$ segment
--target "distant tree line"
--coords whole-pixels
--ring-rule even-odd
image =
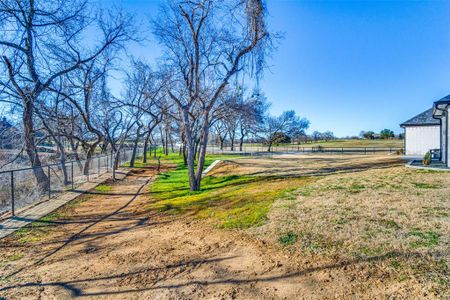
[[[404,137],[403,133],[396,135],[392,130],[388,129],[383,129],[378,134],[373,131],[361,131],[359,135],[361,138],[370,139],[403,139]]]

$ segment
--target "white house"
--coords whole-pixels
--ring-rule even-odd
[[[433,149],[440,149],[441,147],[440,143],[441,137],[440,120],[433,117],[434,108],[430,108],[400,125],[405,131],[405,155],[422,156],[429,151]]]
[[[450,132],[449,128],[450,124],[450,120],[449,116],[450,110],[450,95],[449,95],[436,102],[434,102],[433,108],[433,117],[439,120],[440,124],[440,153],[441,155],[440,160],[448,167],[450,167],[450,151],[449,138]]]

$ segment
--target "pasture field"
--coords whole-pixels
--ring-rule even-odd
[[[341,140],[337,140],[322,142],[311,143],[312,146],[317,146],[319,145],[325,147],[342,147],[346,148],[347,147],[351,148],[353,147],[357,148],[362,147],[366,147],[395,148],[404,148],[404,140],[394,139],[391,140],[387,139],[373,139],[375,140],[361,139],[356,140],[354,139],[343,139]]]
[[[279,147],[286,146],[298,147],[297,146],[308,148],[311,147],[316,147],[320,146],[327,147],[333,147],[356,148],[369,148],[373,147],[384,148],[404,148],[404,140],[394,139],[372,139],[374,140],[366,139],[338,139],[336,140],[324,141],[312,142],[297,144],[280,144]],[[250,144],[244,144],[245,147],[249,147],[254,146],[262,147],[265,145],[254,143]]]
[[[124,181],[105,183],[86,195],[2,241],[0,295],[7,298],[56,296],[60,298],[83,296],[89,298],[99,297],[120,299],[131,298],[248,299],[252,298],[291,299],[301,296],[306,299],[327,298],[355,298],[436,299],[449,297],[450,173],[407,169],[398,155],[277,155],[262,157],[208,156],[207,165],[218,159],[222,161],[204,178],[201,192],[190,192],[187,183],[186,170],[176,153],[162,159],[161,174],[157,174],[155,161],[138,165]]]

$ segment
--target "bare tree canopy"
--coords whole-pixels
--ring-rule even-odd
[[[177,105],[180,111],[182,128],[185,137],[187,150],[187,163],[191,190],[199,190],[206,151],[211,113],[219,97],[223,92],[232,77],[246,72],[250,73],[252,69],[260,72],[264,64],[264,57],[270,43],[270,36],[266,28],[266,8],[263,0],[228,1],[196,0],[198,1],[171,1],[161,7],[160,15],[153,21],[153,31],[164,50],[165,67],[171,79],[171,83],[168,92],[172,101]],[[198,116],[200,135],[197,170],[195,170],[194,161],[196,152],[193,134],[193,121],[191,116],[198,111]]]
[[[41,167],[41,162],[36,148],[35,123],[34,111],[39,98],[43,96],[57,79],[70,73],[87,64],[106,52],[112,52],[123,46],[126,41],[130,39],[131,21],[128,17],[118,14],[98,14],[92,10],[87,1],[69,1],[59,0],[37,1],[31,0],[23,1],[5,0],[0,3],[0,25],[4,34],[0,38],[0,46],[2,47],[1,66],[2,73],[9,75],[0,79],[0,86],[2,93],[0,100],[18,106],[22,111],[22,120],[24,131],[24,145],[40,187],[46,188],[47,178]],[[89,47],[83,38],[86,31],[93,28],[98,31],[101,37],[95,46]]]

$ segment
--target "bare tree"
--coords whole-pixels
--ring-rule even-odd
[[[323,137],[325,140],[326,141],[334,140],[336,138],[333,132],[329,131],[325,131],[323,134]]]
[[[81,117],[83,121],[85,129],[82,136],[77,137],[82,147],[85,151],[86,157],[86,161],[84,167],[83,174],[88,175],[92,159],[98,147],[105,139],[100,127],[101,121],[97,120],[101,116],[98,109],[101,103],[109,103],[112,97],[108,90],[106,83],[107,70],[109,63],[109,58],[105,61],[100,61],[97,59],[89,62],[78,69],[70,76],[66,77],[66,87],[62,90],[58,91],[75,109]]]
[[[286,111],[277,117],[271,116],[267,116],[265,124],[263,130],[264,138],[268,148],[268,152],[271,152],[273,144],[277,144],[280,140],[298,133],[303,132],[309,127],[309,122],[307,119],[301,118],[296,115],[295,111]]]
[[[164,49],[167,66],[172,79],[171,86],[168,92],[171,98],[178,107],[181,115],[181,123],[187,150],[187,162],[190,190],[200,190],[201,176],[205,159],[211,113],[220,95],[228,84],[230,79],[254,63],[259,71],[263,67],[264,55],[269,37],[265,24],[266,7],[262,0],[232,0],[220,2],[209,0],[195,0],[193,1],[173,1],[163,6],[160,15],[153,23],[153,32]],[[195,166],[196,142],[193,135],[192,115],[196,110],[199,114],[199,153],[196,171]]]
[[[239,124],[240,135],[239,140],[239,151],[243,150],[244,139],[251,134],[256,134],[263,124],[264,122],[264,117],[266,112],[269,107],[264,96],[256,89],[251,96],[241,103],[238,116]]]
[[[154,72],[147,63],[141,61],[133,60],[131,64],[131,69],[126,75],[125,85],[127,89],[125,95],[117,101],[118,105],[117,108],[126,108],[129,113],[133,115],[136,121],[135,132],[132,155],[130,165],[133,168],[136,158],[136,152],[139,140],[145,137],[144,144],[144,162],[146,162],[147,156],[147,148],[153,131],[162,121],[167,108],[164,97],[163,88],[165,84],[165,77],[159,72]]]
[[[218,139],[219,141],[219,149],[222,150],[224,149],[224,145],[226,137],[228,132],[227,132],[225,124],[222,120],[218,120],[218,121],[213,123],[214,133]]]
[[[96,20],[90,17],[91,12],[86,0],[75,1],[54,0],[42,1],[26,0],[22,1],[4,0],[0,2],[0,23],[2,34],[0,38],[0,44],[4,50],[2,54],[3,70],[8,76],[7,80],[0,81],[0,85],[9,97],[6,101],[14,102],[21,106],[25,148],[40,188],[48,188],[48,179],[42,168],[36,145],[34,109],[38,99],[45,93],[55,80],[75,70],[96,58],[103,53],[121,45],[129,39],[130,20],[119,15],[113,16],[102,16]],[[98,45],[90,49],[83,49],[81,41],[86,30],[95,25],[102,39]]]

